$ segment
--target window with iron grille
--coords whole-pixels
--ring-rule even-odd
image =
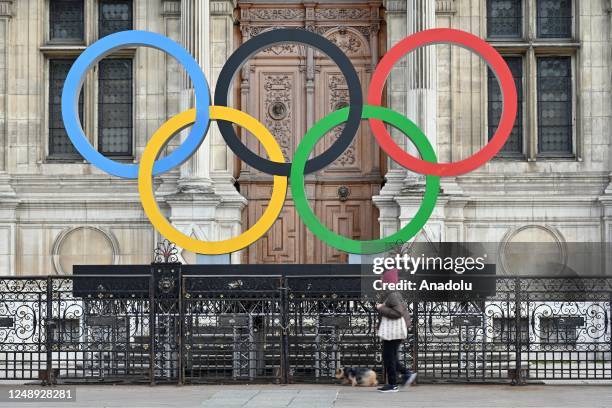
[[[133,0],[48,0],[49,7],[48,12],[50,33],[48,42],[42,52],[47,54],[49,65],[49,85],[48,158],[52,161],[81,160],[80,156],[67,136],[61,115],[61,92],[68,71],[80,52],[97,39],[116,32],[133,29]],[[126,49],[101,61],[85,76],[79,103],[79,112],[82,127],[91,144],[97,148],[104,155],[125,158],[131,157],[133,153],[132,140],[133,127],[132,109],[133,105],[132,96],[132,60],[133,50]],[[92,14],[84,10],[98,10],[97,19],[92,20],[86,17]],[[86,127],[83,118],[96,118],[96,123],[89,122]],[[84,33],[97,33],[97,36],[85,36]],[[90,95],[85,105],[83,94]],[[93,115],[93,109],[97,109],[97,115]]]
[[[487,0],[487,35],[491,38],[520,38],[522,35],[522,0]]]
[[[575,74],[573,65],[580,49],[579,40],[573,38],[576,21],[574,0],[486,0],[488,36],[490,44],[500,52],[506,61],[513,75],[517,89],[518,103],[517,115],[514,127],[505,145],[498,153],[498,157],[519,159],[524,158],[530,161],[545,160],[572,160],[580,158],[580,132],[575,128]],[[499,85],[492,73],[488,70],[487,114],[488,122],[487,136],[490,140],[498,124],[503,108]],[[516,19],[520,20],[520,24],[510,23]]]
[[[49,61],[49,156],[72,158],[76,157],[80,157],[67,135],[63,123],[61,111],[61,98],[63,85],[69,70],[75,59],[53,59]],[[83,90],[81,90],[78,107],[81,123],[83,123]]]
[[[570,38],[572,35],[572,0],[537,0],[537,38]]]
[[[571,57],[541,57],[537,59],[538,131],[538,152],[542,154],[568,154],[572,152],[572,90]]]
[[[517,91],[518,105],[517,114],[514,126],[510,135],[507,141],[499,153],[500,156],[509,155],[522,155],[523,151],[523,110],[522,106],[523,98],[523,59],[520,55],[515,57],[505,57],[504,59],[508,65],[512,73],[515,83]],[[489,68],[488,70],[488,138],[491,139],[497,129],[503,108],[501,92],[497,78]]]
[[[100,38],[113,33],[132,29],[133,22],[132,1],[130,0],[100,0],[99,5],[99,20],[98,24],[99,36]]]
[[[131,156],[132,150],[132,59],[106,59],[99,62],[98,120],[98,150],[103,154],[109,156]]]
[[[50,33],[49,37],[52,42],[82,42],[84,39],[84,0],[51,0],[49,6]]]

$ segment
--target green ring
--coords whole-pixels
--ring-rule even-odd
[[[349,111],[348,107],[334,112],[325,117],[318,122],[307,132],[296,150],[291,167],[290,178],[291,191],[297,212],[307,228],[322,241],[335,248],[349,253],[362,254],[372,254],[384,252],[389,249],[389,245],[396,245],[398,241],[407,241],[414,237],[426,223],[434,210],[440,187],[440,176],[426,175],[426,189],[420,208],[412,220],[405,226],[397,232],[387,237],[375,240],[363,241],[350,239],[335,233],[321,223],[309,206],[304,187],[304,171],[306,163],[315,145],[326,133],[347,120]],[[437,159],[434,150],[423,132],[411,121],[402,115],[390,109],[378,106],[364,105],[362,119],[379,119],[390,124],[407,135],[417,148],[423,160],[436,163]]]

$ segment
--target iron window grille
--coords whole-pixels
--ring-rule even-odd
[[[538,152],[543,155],[550,154],[572,154],[572,90],[571,57],[538,57],[537,61],[538,127]]]
[[[43,47],[43,53],[49,53],[48,148],[48,157],[50,161],[61,160],[72,161],[79,160],[80,156],[67,136],[63,124],[60,107],[62,88],[68,71],[81,49],[89,44],[90,35],[84,35],[95,29],[98,38],[120,31],[133,29],[133,0],[49,0],[49,51]],[[95,82],[89,79],[85,80],[79,101],[79,114],[83,128],[92,138],[91,142],[103,154],[109,156],[131,158],[133,154],[132,138],[133,114],[133,104],[132,89],[133,84],[132,61],[124,52],[119,59],[110,57],[100,62],[91,77]],[[87,20],[85,12],[85,7],[99,11],[96,20]],[[84,103],[84,94],[95,96]],[[97,116],[92,110],[97,105]],[[97,123],[90,123],[96,117]],[[92,41],[96,39],[93,34]]]
[[[573,60],[578,51],[579,43],[573,42],[575,18],[573,14],[575,5],[574,0],[486,0],[488,36],[493,44],[505,57],[517,85],[518,108],[515,126],[508,140],[497,156],[511,159],[524,157],[529,160],[546,159],[572,159],[580,156],[579,134],[575,130],[575,90]],[[487,135],[490,139],[499,122],[502,108],[499,86],[493,74],[488,69],[487,80],[488,89],[487,96]],[[536,115],[524,116],[527,108],[534,109]]]
[[[537,38],[570,38],[572,35],[572,0],[538,0],[536,14]]]
[[[505,144],[498,154],[500,156],[522,156],[523,152],[523,58],[520,56],[504,57],[512,73],[517,90],[518,107],[515,123],[511,133]],[[497,129],[503,108],[501,92],[497,79],[491,70],[488,68],[488,82],[487,86],[488,92],[488,139],[490,140]]]
[[[521,38],[523,29],[522,22],[522,0],[489,0],[487,3],[487,35],[491,38]]]
[[[51,42],[64,43],[82,43],[84,40],[84,0],[52,0],[49,5],[49,38]]]
[[[80,156],[68,137],[63,124],[61,109],[61,99],[62,89],[68,72],[75,59],[53,59],[49,61],[49,155],[58,158],[69,158],[73,159]],[[83,123],[83,109],[84,91],[81,90],[78,107],[81,123]]]
[[[98,150],[106,156],[132,156],[132,59],[106,59],[99,62],[98,123]]]
[[[100,0],[99,7],[98,32],[100,38],[113,33],[132,29],[133,15],[132,4],[132,0]]]

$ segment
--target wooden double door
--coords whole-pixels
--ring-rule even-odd
[[[261,51],[250,58],[248,64],[243,67],[240,80],[240,108],[257,118],[271,131],[280,145],[287,161],[291,161],[294,152],[306,131],[317,121],[332,112],[349,104],[349,91],[344,77],[334,62],[321,53],[309,47],[296,44],[283,43]],[[327,227],[344,236],[362,240],[377,238],[379,233],[378,211],[370,198],[379,192],[382,183],[381,154],[365,121],[349,148],[328,167],[306,177],[306,189],[312,208]],[[300,27],[317,32],[336,44],[350,57],[361,81],[364,100],[371,72],[379,57],[380,5],[375,2],[357,2],[341,6],[322,3],[293,4],[287,6],[239,2],[240,34],[242,42],[273,27]],[[346,263],[348,255],[321,242],[301,222],[296,212],[289,192],[282,214],[267,234],[244,252],[243,263]],[[249,200],[243,214],[243,228],[252,226],[260,217],[268,204],[272,189],[272,177],[256,170],[244,163],[239,163],[237,178],[240,192]],[[330,132],[317,145],[313,154],[319,154],[328,148],[338,136],[343,127],[339,126]],[[243,141],[253,151],[265,158],[265,152],[254,137],[242,132]]]

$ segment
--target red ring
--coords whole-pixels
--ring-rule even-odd
[[[368,96],[368,104],[381,106],[382,94],[384,85],[395,63],[406,54],[420,47],[437,43],[460,45],[478,54],[485,60],[496,75],[501,87],[503,99],[503,111],[497,130],[489,142],[479,151],[473,155],[463,160],[449,163],[429,163],[411,155],[395,143],[382,121],[375,119],[369,119],[370,126],[380,146],[392,159],[406,168],[415,172],[426,175],[445,176],[455,176],[467,173],[479,167],[498,153],[508,139],[514,125],[517,111],[517,93],[513,77],[506,63],[498,52],[485,41],[469,33],[459,30],[443,28],[421,31],[405,38],[386,53],[379,63],[372,76]]]

